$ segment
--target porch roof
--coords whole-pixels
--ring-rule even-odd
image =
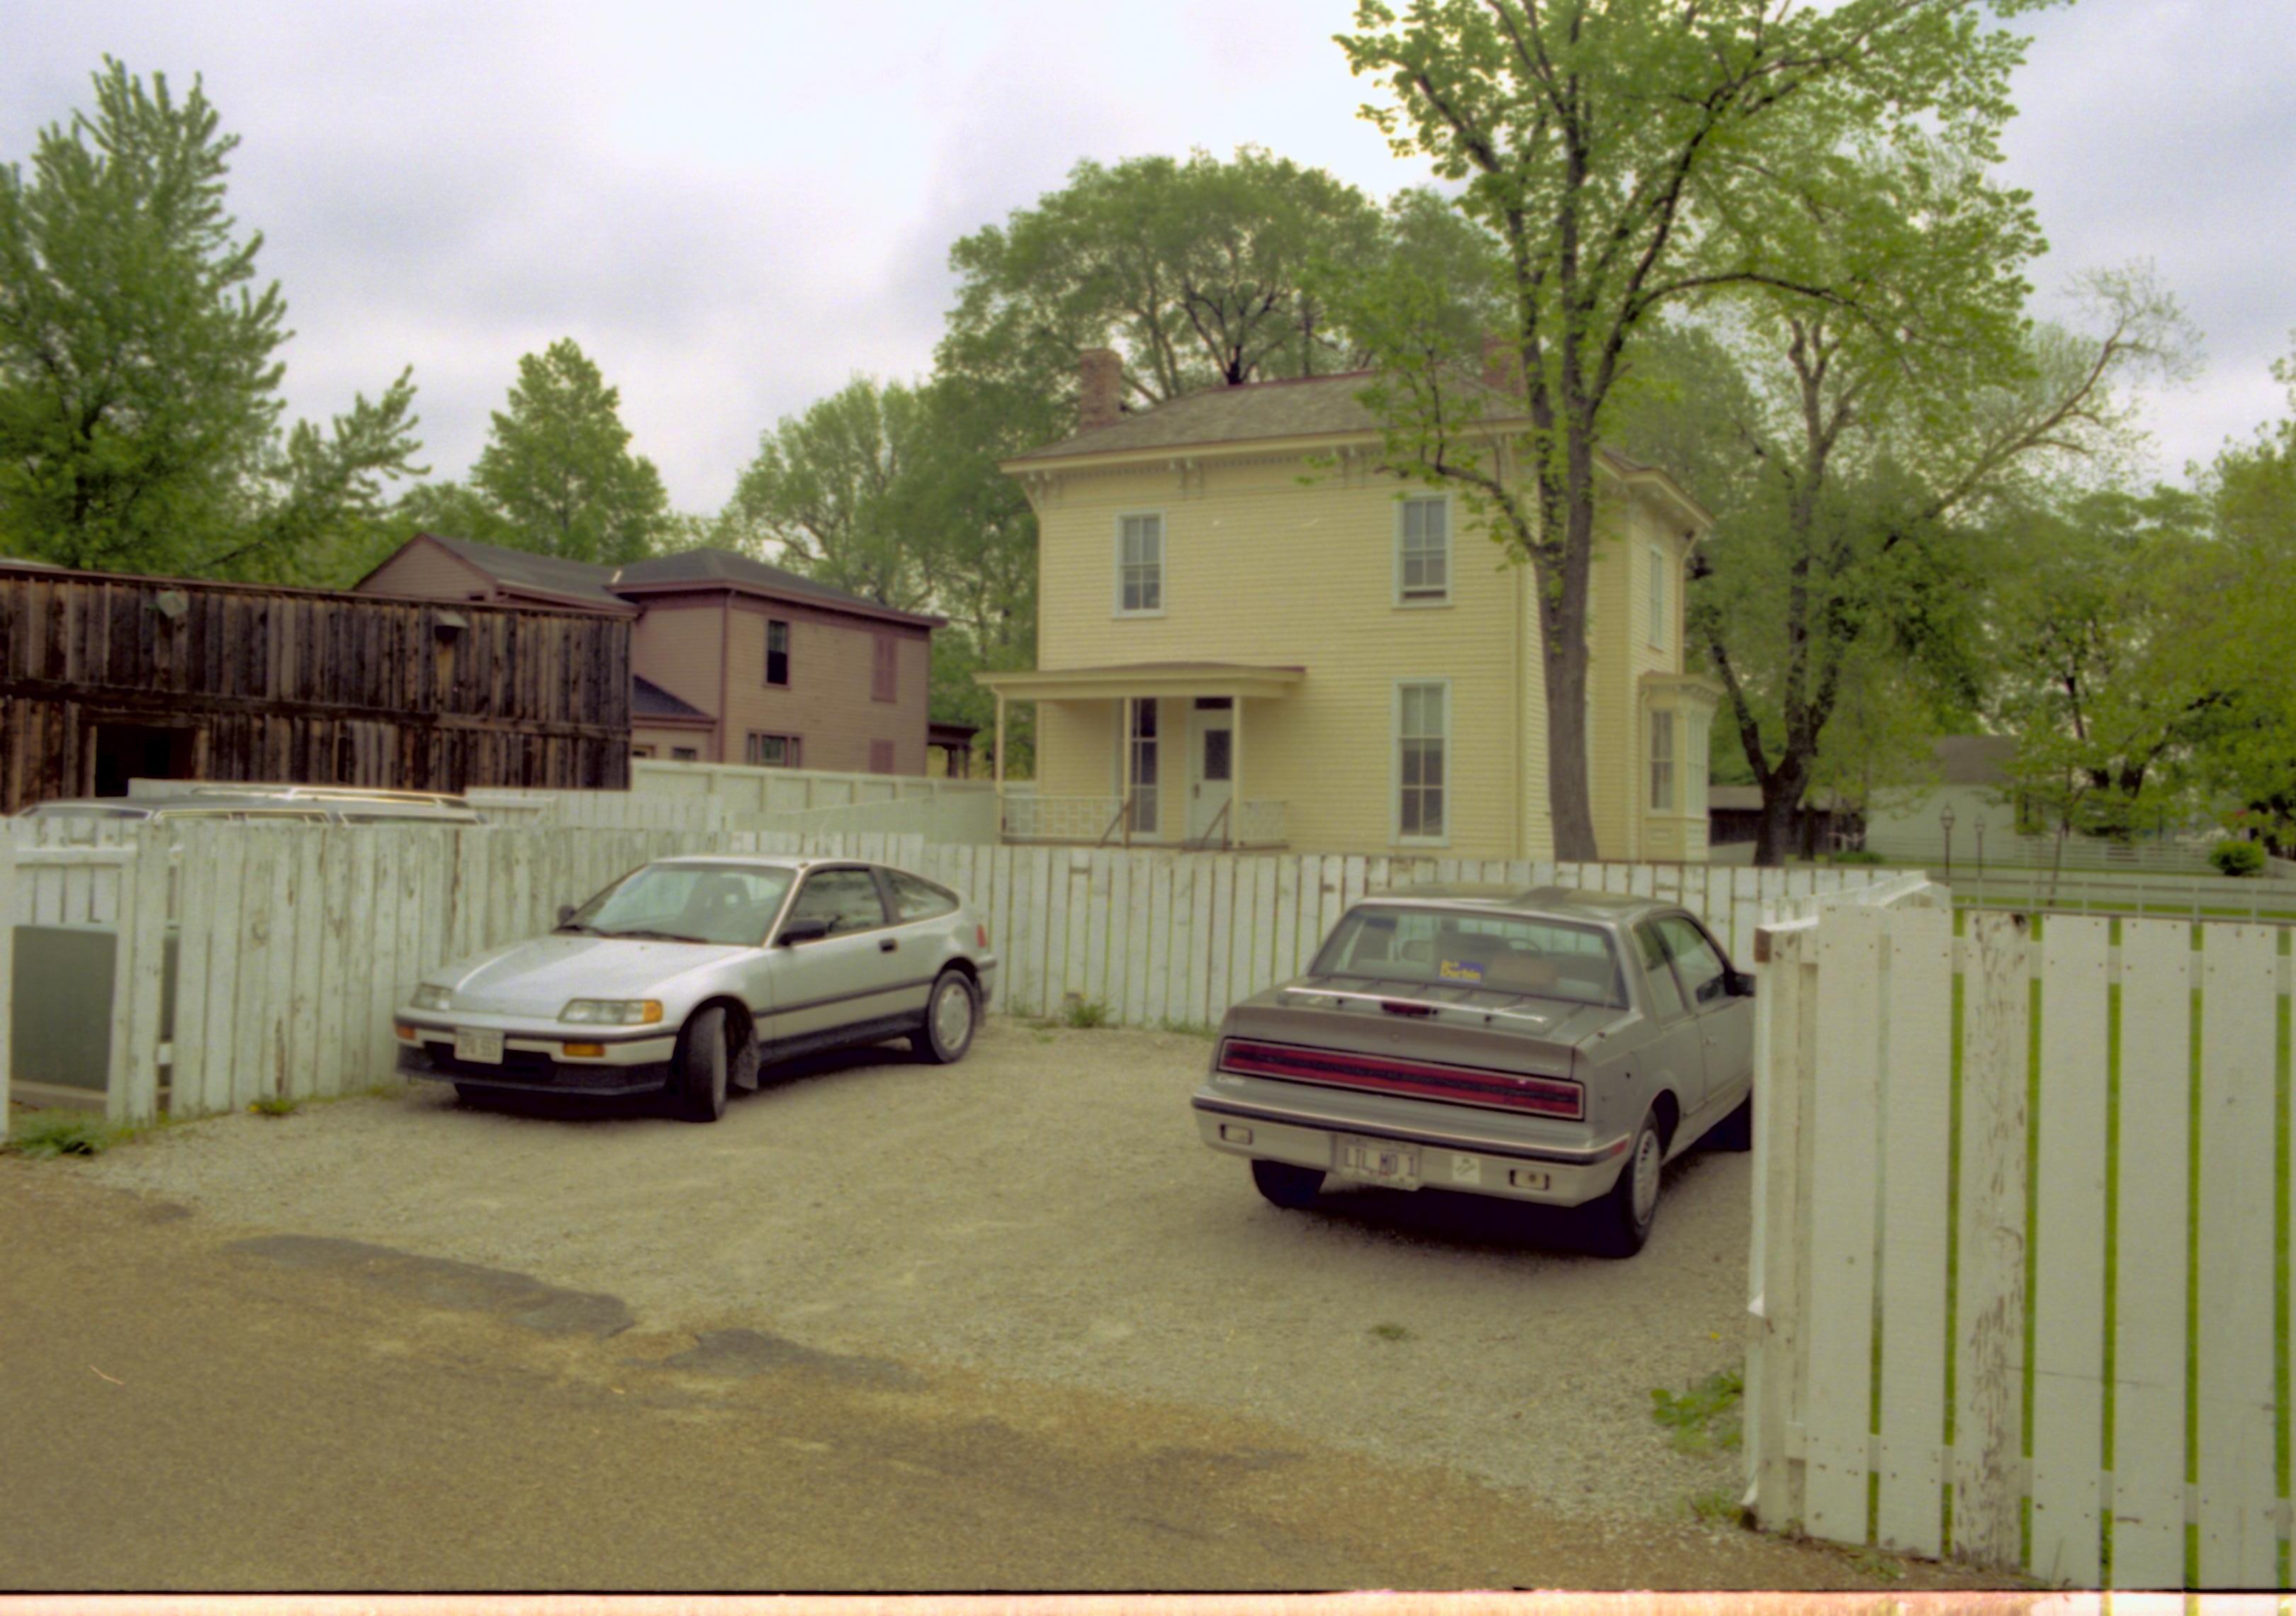
[[[1210,661],[1171,661],[1062,669],[979,673],[975,679],[1004,698],[1035,701],[1159,697],[1221,697],[1261,700],[1287,696],[1304,679],[1304,669],[1298,666],[1265,666]]]

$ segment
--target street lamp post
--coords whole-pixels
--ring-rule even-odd
[[[1955,816],[1951,804],[1948,803],[1940,808],[1939,821],[1943,833],[1944,848],[1944,873],[1947,882],[1950,882],[1952,874],[1951,865],[1951,841]]]

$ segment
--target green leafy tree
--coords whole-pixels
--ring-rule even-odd
[[[2237,824],[2258,831],[2283,855],[2296,848],[2296,664],[2286,650],[2296,644],[2296,595],[2282,585],[2296,570],[2296,409],[2289,416],[2263,429],[2250,442],[2228,445],[2210,470],[2203,487],[2217,541],[2212,599],[2217,621],[2201,644],[2231,664],[2218,680],[2226,697],[2212,713],[2196,746],[2196,765],[2210,792],[2239,804]],[[2296,357],[2276,363],[2274,373],[2296,403]]]
[[[1352,351],[1345,332],[1335,329],[1318,267],[1376,255],[1390,234],[1379,210],[1361,192],[1322,171],[1245,146],[1226,162],[1199,150],[1185,162],[1157,155],[1108,166],[1081,161],[1062,189],[955,244],[949,258],[962,283],[939,355],[940,372],[1014,387],[1046,398],[1069,399],[1078,351],[1108,345],[1124,356],[1127,399],[1146,406],[1214,384],[1319,373],[1346,368]]]
[[[2227,644],[2220,637],[2226,555],[2208,530],[2205,502],[2185,491],[2164,488],[2139,496],[2108,488],[2014,513],[2008,521],[2021,529],[2003,547],[2016,563],[2000,589],[1995,615],[1997,685],[1993,717],[2020,744],[2009,773],[2021,799],[2058,838],[2077,833],[2123,838],[2167,817],[2182,818],[2192,804],[2193,749],[2258,669],[2260,648]]]
[[[783,566],[898,610],[918,611],[931,598],[939,565],[939,535],[912,526],[912,465],[926,427],[920,396],[915,389],[857,375],[844,389],[779,423],[762,437],[758,455],[743,472],[726,514],[726,528]]]
[[[1856,152],[1929,142],[1981,165],[1997,160],[2009,77],[2023,42],[1982,21],[2033,8],[2022,0],[1849,0],[1826,8],[1783,6],[1763,0],[1416,0],[1399,12],[1381,0],[1361,0],[1353,33],[1339,37],[1355,71],[1381,82],[1390,99],[1365,110],[1399,154],[1428,157],[1442,179],[1463,184],[1459,206],[1496,236],[1503,257],[1504,339],[1529,423],[1517,442],[1492,438],[1486,397],[1461,378],[1470,355],[1427,329],[1428,288],[1397,275],[1367,282],[1359,315],[1384,373],[1365,397],[1386,420],[1389,463],[1398,471],[1460,490],[1491,537],[1533,567],[1538,583],[1550,763],[1549,801],[1558,856],[1586,859],[1595,853],[1585,766],[1586,612],[1595,529],[1598,447],[1645,337],[1664,315],[1752,290],[1780,290],[1847,310],[1860,307],[1861,287],[1830,281],[1823,257],[1844,191],[1857,194]]]
[[[491,435],[472,469],[470,483],[502,519],[496,542],[570,559],[605,563],[628,562],[652,553],[671,521],[667,491],[652,462],[629,452],[630,433],[620,420],[619,389],[606,385],[599,369],[570,339],[561,339],[542,353],[522,356],[505,411],[493,413]]]
[[[380,511],[386,480],[416,474],[413,382],[406,373],[372,401],[362,396],[325,431],[307,422],[281,432],[284,299],[276,283],[258,283],[258,234],[242,234],[225,206],[225,182],[236,136],[225,135],[199,82],[179,101],[160,74],[144,81],[109,57],[94,79],[94,108],[39,133],[29,167],[0,168],[0,548],[72,566],[292,578],[326,545]]]

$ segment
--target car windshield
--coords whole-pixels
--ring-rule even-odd
[[[1344,916],[1315,960],[1313,972],[1620,1006],[1626,1003],[1617,957],[1609,933],[1599,927],[1561,921],[1443,909],[1417,909],[1382,905],[1359,906]]]
[[[593,934],[759,947],[791,885],[791,873],[783,868],[758,865],[659,864],[641,867],[583,906],[559,930]]]

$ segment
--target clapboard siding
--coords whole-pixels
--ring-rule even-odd
[[[196,778],[458,790],[467,785],[620,787],[628,781],[628,624],[598,614],[412,601],[202,581],[0,567],[0,812],[94,789],[96,731],[105,723],[155,726],[184,731],[187,770]]]
[[[1749,1361],[1748,1464],[1759,1518],[1838,1540],[1948,1554],[2055,1584],[2226,1588],[2286,1586],[2291,1513],[2282,1449],[2288,1426],[2288,1101],[2292,947],[2287,928],[1969,911],[1957,930],[1945,909],[1833,909],[1771,925],[1761,936],[1753,1328]]]

